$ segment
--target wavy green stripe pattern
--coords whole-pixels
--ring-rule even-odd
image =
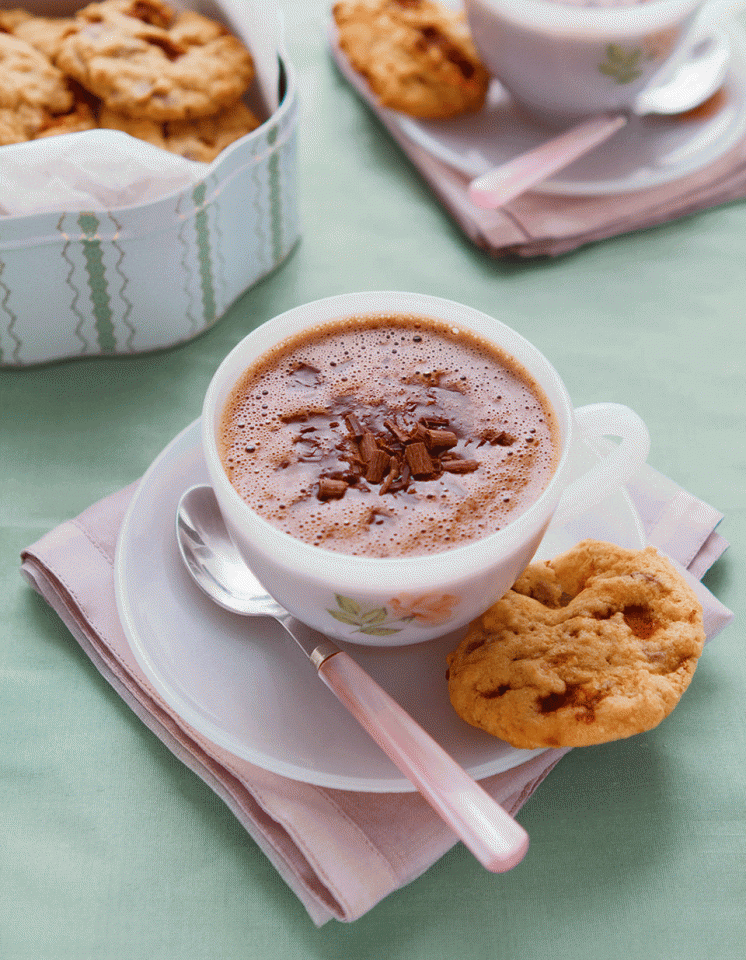
[[[3,274],[6,268],[4,260],[0,260],[0,307],[8,319],[6,330],[8,337],[7,346],[3,346],[4,336],[0,334],[0,364],[10,363],[17,364],[21,362],[20,357],[24,344],[17,332],[18,315],[11,309],[10,302],[12,291],[2,279]]]
[[[206,186],[203,181],[191,195],[197,209],[195,221],[203,310],[203,320],[205,324],[214,321],[216,314],[216,301],[210,254],[210,242],[207,213],[204,204],[206,192]]]
[[[281,196],[280,151],[274,151],[269,160],[270,221],[271,225],[272,249],[273,266],[279,265],[283,257],[284,247]],[[277,127],[268,134],[268,144],[274,145],[280,130]]]
[[[103,353],[113,353],[117,347],[103,259],[103,255],[100,241],[96,236],[99,225],[97,218],[90,214],[82,214],[78,221],[79,225],[85,236],[82,240],[83,253],[93,307],[93,312],[99,347]]]

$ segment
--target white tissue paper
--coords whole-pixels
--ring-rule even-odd
[[[83,210],[100,211],[144,204],[163,198],[203,181],[211,165],[185,159],[120,131],[99,129],[49,137],[29,142],[0,147],[0,215],[15,216],[38,213]],[[278,53],[282,53],[282,28],[278,8],[274,2],[248,3],[243,0],[207,0],[199,6],[200,13],[224,21],[251,51],[256,71],[250,106],[266,117],[274,113],[278,105]],[[198,8],[195,2],[171,2],[181,8]],[[46,12],[43,2],[38,12]]]
[[[0,159],[0,212],[6,215],[27,215],[32,213],[83,210],[107,210],[150,202],[203,180],[208,165],[187,160],[116,130],[101,129],[57,136],[1,148]]]

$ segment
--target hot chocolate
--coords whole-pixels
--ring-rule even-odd
[[[381,315],[346,317],[287,339],[251,366],[234,388],[225,407],[219,434],[220,457],[232,485],[254,511],[285,532],[310,544],[343,553],[376,557],[418,555],[443,551],[488,535],[511,522],[538,498],[552,476],[559,458],[555,415],[538,385],[516,361],[473,333],[438,320],[414,315]]]

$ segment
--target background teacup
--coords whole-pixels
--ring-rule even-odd
[[[617,404],[598,404],[574,410],[566,388],[548,360],[516,331],[482,312],[454,302],[420,294],[395,292],[375,292],[341,295],[299,306],[266,322],[238,343],[214,374],[205,397],[202,421],[202,444],[210,479],[228,530],[240,553],[268,592],[301,621],[338,640],[371,645],[405,645],[440,636],[468,623],[503,595],[529,563],[555,514],[562,523],[600,502],[635,473],[645,460],[650,446],[647,428],[632,410]],[[520,363],[542,390],[555,412],[560,453],[556,470],[540,497],[505,528],[470,543],[424,556],[374,557],[344,554],[303,542],[276,528],[247,506],[231,484],[219,456],[218,438],[226,400],[249,366],[282,341],[303,331],[342,318],[376,313],[416,315],[446,321],[489,340]],[[622,443],[581,477],[569,481],[571,453],[575,440],[606,435],[622,437]]]
[[[617,4],[613,0],[464,0],[466,14],[476,47],[489,71],[509,92],[518,106],[533,118],[551,125],[563,125],[591,114],[629,109],[641,90],[655,82],[708,35],[708,25],[728,18],[743,5],[736,0],[621,0]]]

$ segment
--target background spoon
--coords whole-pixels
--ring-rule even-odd
[[[475,178],[469,186],[468,196],[478,206],[488,209],[497,209],[563,169],[607,140],[628,123],[631,115],[677,115],[702,104],[720,88],[727,73],[730,54],[730,42],[724,31],[716,30],[693,51],[694,56],[681,65],[666,83],[642,91],[636,99],[631,112],[608,113],[590,118],[538,146]]]
[[[212,600],[229,611],[246,616],[267,616],[275,618],[301,647],[321,679],[484,866],[494,872],[503,872],[517,865],[525,856],[529,840],[525,830],[476,783],[352,658],[325,637],[294,618],[266,593],[239,555],[228,534],[211,487],[195,485],[181,496],[176,517],[176,536],[181,556],[194,581]]]

